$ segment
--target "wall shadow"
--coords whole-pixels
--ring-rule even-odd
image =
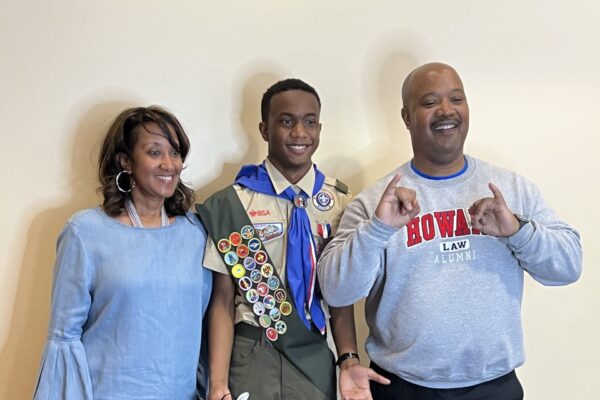
[[[66,115],[81,115],[80,119],[73,122],[69,170],[69,178],[65,185],[67,200],[46,199],[40,206],[40,210],[31,221],[25,238],[17,240],[26,242],[18,280],[12,316],[6,342],[0,352],[0,387],[4,389],[0,394],[1,399],[22,399],[31,398],[34,389],[47,334],[50,306],[50,299],[56,239],[68,218],[78,210],[96,206],[99,202],[95,192],[97,185],[97,159],[100,140],[113,117],[124,108],[132,106],[133,102],[107,102],[90,106],[88,99],[75,104]],[[39,173],[44,174],[42,165]]]
[[[196,201],[200,203],[217,191],[232,183],[242,165],[251,163],[255,164],[260,162],[267,156],[267,146],[260,135],[258,127],[261,120],[260,109],[261,98],[266,89],[276,82],[287,77],[285,73],[267,72],[274,69],[282,70],[280,68],[273,68],[273,64],[267,63],[243,67],[240,71],[247,71],[234,78],[232,97],[234,106],[231,114],[239,116],[239,124],[235,130],[238,143],[247,143],[246,149],[243,156],[234,160],[224,160],[219,174],[201,187],[196,190]]]

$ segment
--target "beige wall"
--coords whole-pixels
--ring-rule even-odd
[[[55,239],[65,220],[76,210],[96,205],[94,166],[97,142],[109,119],[126,106],[156,104],[168,106],[182,121],[192,139],[193,151],[184,175],[202,198],[229,182],[242,163],[260,161],[266,152],[257,132],[260,93],[276,79],[292,76],[303,78],[317,86],[323,100],[323,136],[316,160],[321,168],[343,180],[356,192],[411,156],[408,135],[400,120],[400,84],[407,72],[420,63],[436,60],[452,63],[463,76],[471,107],[471,129],[466,152],[518,171],[539,184],[548,202],[583,234],[585,269],[581,282],[565,288],[545,288],[528,279],[522,311],[529,361],[518,371],[530,400],[591,399],[600,374],[600,350],[598,346],[600,294],[599,187],[598,180],[600,53],[598,45],[600,4],[593,0],[557,1],[322,1],[66,1],[0,0],[0,94],[2,183],[0,245],[0,399],[25,399],[31,395],[46,333]]]

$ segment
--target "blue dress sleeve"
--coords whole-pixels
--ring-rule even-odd
[[[68,223],[59,237],[57,247],[57,256],[54,268],[54,278],[52,292],[51,314],[47,341],[43,355],[34,398],[42,400],[93,399],[92,382],[82,338],[83,327],[87,320],[91,302],[92,273],[83,242],[76,228],[72,223]]]

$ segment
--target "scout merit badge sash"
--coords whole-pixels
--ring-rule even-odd
[[[293,300],[278,275],[267,253],[233,187],[229,187],[214,194],[204,204],[196,205],[196,209],[246,302],[251,305],[258,324],[265,329],[266,336],[277,350],[305,375],[309,381],[330,399],[336,398],[334,357],[323,337],[306,328],[295,309]]]
[[[287,286],[294,301],[298,315],[307,328],[311,330],[311,322],[323,334],[325,333],[326,323],[319,296],[315,291],[316,279],[317,249],[311,229],[310,220],[306,211],[309,198],[315,196],[321,189],[326,177],[314,166],[315,177],[313,193],[296,193],[291,186],[287,188],[281,194],[276,193],[264,163],[259,165],[244,165],[237,176],[235,183],[257,192],[287,200],[294,204],[288,226],[288,236],[286,252],[286,266]],[[311,321],[306,317],[305,309],[309,311]]]

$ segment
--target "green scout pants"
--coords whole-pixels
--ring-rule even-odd
[[[320,391],[293,365],[274,348],[266,337],[263,329],[257,328],[244,323],[238,323],[236,327],[229,373],[229,387],[235,398],[244,392],[248,392],[251,400],[328,400],[326,396]]]

